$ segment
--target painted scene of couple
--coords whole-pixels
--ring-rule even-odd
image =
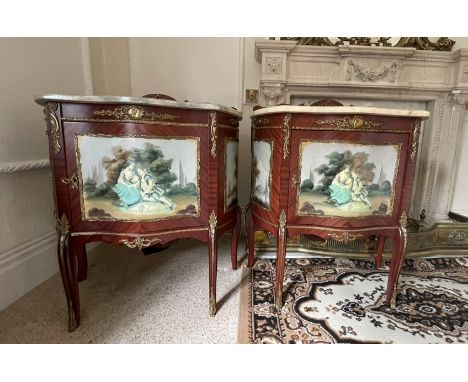
[[[361,217],[377,215],[387,216],[392,214],[394,194],[393,192],[400,149],[399,145],[385,144],[378,145],[347,143],[302,141],[300,169],[301,173],[301,183],[297,199],[297,214],[302,215],[312,215],[346,217]]]
[[[168,139],[123,137],[85,136],[76,137],[79,156],[79,168],[81,168],[82,194],[82,201],[85,220],[150,220],[173,215],[198,215],[199,207],[198,172],[198,141],[194,139]]]

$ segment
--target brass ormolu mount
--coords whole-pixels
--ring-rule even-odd
[[[342,45],[363,46],[399,47],[404,47],[415,48],[418,50],[441,51],[451,51],[456,42],[446,37],[441,37],[436,41],[432,41],[427,37],[402,37],[394,44],[389,40],[393,37],[336,37],[337,41],[332,41],[333,38],[325,37],[281,37],[280,40],[287,40],[298,41],[298,45],[325,46],[338,46]]]

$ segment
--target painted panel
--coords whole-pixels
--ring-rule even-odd
[[[151,221],[175,217],[199,216],[200,203],[199,176],[199,138],[195,137],[120,137],[101,135],[76,135],[75,144],[80,186],[82,220]]]
[[[238,200],[238,159],[239,145],[237,140],[229,139],[225,139],[225,174],[224,197],[224,210],[226,211],[236,205]]]
[[[362,218],[372,216],[391,216],[395,197],[395,185],[399,163],[400,145],[391,143],[377,144],[368,144],[327,141],[321,142],[306,140],[301,140],[299,158],[300,180],[296,202],[296,214],[301,215],[306,215]]]
[[[272,179],[271,174],[272,168],[272,164],[273,142],[264,140],[253,140],[252,167],[252,199],[266,209],[270,209],[271,197],[271,183]]]

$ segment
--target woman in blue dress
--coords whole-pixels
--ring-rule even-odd
[[[141,200],[140,183],[140,178],[136,172],[135,165],[134,163],[130,163],[127,167],[122,170],[119,176],[117,184],[112,188],[117,194],[121,202],[121,206],[127,207],[133,205],[137,203]]]
[[[353,178],[348,164],[344,169],[337,174],[329,187],[330,193],[330,198],[335,205],[339,206],[347,203],[352,200],[352,194]]]

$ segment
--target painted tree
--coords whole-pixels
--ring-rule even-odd
[[[150,143],[145,143],[144,148],[142,149],[134,149],[131,155],[131,159],[134,161],[136,165],[147,169],[151,174],[155,176],[157,185],[165,189],[169,189],[174,181],[177,180],[177,176],[170,171],[173,159],[166,159],[160,147]]]
[[[312,192],[314,187],[314,186],[313,182],[309,179],[305,179],[302,183],[300,187],[300,191],[303,192]]]
[[[330,194],[329,187],[338,172],[344,169],[344,166],[350,164],[352,160],[352,155],[351,151],[347,150],[340,153],[341,152],[334,151],[327,155],[328,163],[325,163],[319,166],[316,170],[318,174],[323,176],[320,181],[321,185],[318,185],[316,189],[321,192],[325,194]]]
[[[391,195],[392,189],[392,184],[387,180],[386,180],[380,185],[379,190],[380,192],[386,195]]]
[[[178,184],[174,184],[169,190],[167,193],[168,196],[179,194],[184,194],[188,195],[197,196],[198,195],[198,191],[195,183],[191,182],[188,182],[186,186],[182,186]]]
[[[375,168],[375,164],[368,161],[369,159],[369,154],[364,152],[358,152],[353,155],[351,163],[351,169],[353,170],[360,176],[364,183],[369,184],[374,180],[375,174],[373,171]]]
[[[96,190],[96,181],[90,178],[87,178],[83,185],[83,188],[86,193],[90,195],[94,194]]]
[[[107,176],[107,180],[96,188],[94,192],[94,196],[104,196],[116,199],[118,198],[117,194],[113,191],[112,187],[117,183],[121,170],[127,165],[131,152],[123,149],[121,145],[119,145],[112,147],[113,159],[106,156],[102,158],[102,164],[106,172]]]
[[[112,147],[113,158],[103,157],[102,162],[103,166],[106,171],[107,175],[107,182],[111,187],[117,183],[121,170],[128,165],[128,161],[131,155],[131,151],[125,150],[119,145]]]

